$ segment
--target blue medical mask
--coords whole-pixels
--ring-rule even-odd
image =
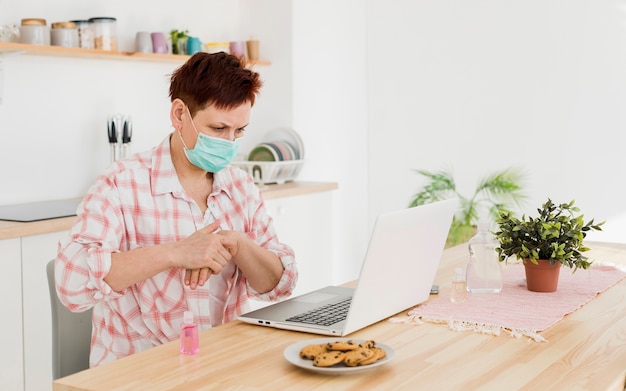
[[[217,137],[212,137],[198,132],[187,106],[187,111],[193,127],[198,136],[196,143],[193,149],[188,149],[179,130],[179,136],[183,142],[185,154],[190,163],[205,171],[215,173],[220,171],[226,167],[232,162],[238,151],[239,144],[236,140],[232,141]]]

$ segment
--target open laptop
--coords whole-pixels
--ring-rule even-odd
[[[458,199],[451,199],[380,215],[376,219],[356,288],[329,286],[241,315],[239,320],[252,324],[325,335],[344,336],[425,301],[429,296],[454,213],[458,206]],[[323,322],[312,313],[320,307],[324,307],[323,313],[336,317],[332,320]],[[334,314],[334,306],[343,307],[344,314]]]

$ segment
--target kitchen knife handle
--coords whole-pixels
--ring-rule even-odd
[[[131,142],[132,134],[132,123],[131,119],[128,117],[124,119],[123,132],[122,139],[122,143],[129,143]]]

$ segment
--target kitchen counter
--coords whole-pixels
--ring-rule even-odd
[[[19,222],[0,220],[0,240],[48,233],[66,230],[69,230],[76,220],[76,216],[67,217],[30,222]],[[334,190],[338,188],[338,184],[334,182],[301,182],[296,181],[283,184],[265,185],[261,189],[264,199],[268,200]]]

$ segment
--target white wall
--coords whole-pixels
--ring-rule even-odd
[[[252,37],[260,41],[260,58],[271,62],[271,66],[259,66],[254,69],[261,73],[264,85],[253,109],[251,121],[242,144],[242,151],[248,151],[256,144],[263,141],[263,136],[269,129],[286,127],[293,128],[293,81],[292,22],[290,2],[286,2],[282,0],[242,0],[240,8],[240,27],[241,35],[246,39]]]
[[[335,224],[327,229],[334,230],[335,240],[334,252],[335,268],[333,272],[338,283],[357,278],[367,245],[369,232],[367,212],[367,177],[367,86],[365,82],[367,75],[365,31],[366,27],[365,3],[360,0],[319,0],[313,1],[297,0],[293,3],[293,73],[294,127],[302,133],[307,151],[307,160],[302,173],[302,179],[331,180],[339,183],[334,211]]]
[[[528,190],[531,196],[525,212],[530,214],[550,196],[555,202],[567,202],[574,198],[587,218],[606,219],[605,232],[589,235],[597,240],[624,241],[626,230],[625,188],[623,184],[626,112],[626,11],[622,0],[529,0],[521,2],[505,2],[494,0],[462,1],[368,0],[368,59],[370,219],[380,211],[405,207],[421,184],[421,178],[410,170],[453,168],[460,191],[469,196],[480,177],[512,165],[525,168],[529,175]]]

